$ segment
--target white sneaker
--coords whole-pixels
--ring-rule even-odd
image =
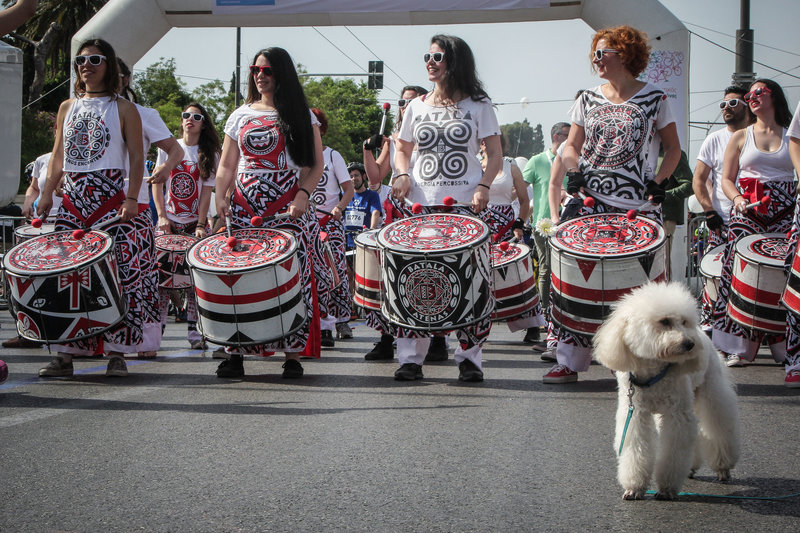
[[[230,358],[230,354],[225,351],[225,347],[221,346],[212,352],[212,358],[215,359],[228,359]]]
[[[727,354],[725,363],[729,367],[743,367],[744,363],[740,355],[734,354]]]
[[[543,351],[540,355],[541,360],[547,362],[557,362],[556,353],[555,348],[548,348],[547,350]]]

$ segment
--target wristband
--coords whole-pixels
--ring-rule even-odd
[[[393,176],[392,179],[395,179],[404,176],[409,176],[409,174],[407,173],[400,173]]]
[[[138,204],[138,198],[134,197],[127,196],[126,199],[127,200],[133,200],[137,202]]]
[[[513,223],[512,228],[513,229],[524,229],[525,224],[523,220],[520,218],[516,218]]]
[[[310,199],[311,195],[311,194],[309,191],[302,187],[299,187],[298,190],[299,193],[301,191],[307,194],[308,199]]]
[[[735,202],[736,198],[741,197],[745,198],[744,197],[742,194],[739,194],[735,195],[731,201],[734,202]]]
[[[490,186],[483,183],[480,183],[476,186],[481,186],[487,188],[485,189],[490,190]]]

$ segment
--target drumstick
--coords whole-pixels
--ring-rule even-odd
[[[658,204],[653,204],[649,201],[647,201],[635,209],[631,209],[627,211],[626,216],[630,221],[636,218],[640,211],[650,211],[647,208]]]
[[[226,230],[228,237],[226,241],[227,245],[232,249],[236,246],[237,240],[232,234],[232,228],[231,230],[232,222],[231,215],[227,213],[226,217]]]
[[[422,211],[422,206],[419,202],[413,203],[412,204],[411,200],[406,197],[405,196],[404,201],[406,205],[410,205],[412,213],[415,214],[420,214]]]
[[[387,115],[391,105],[387,102],[382,105],[383,113],[381,121],[379,135],[383,136],[387,119]]]
[[[755,207],[757,207],[763,205],[764,207],[768,207],[769,206],[771,202],[771,198],[768,196],[763,196],[760,200],[746,205],[744,209],[749,209]]]
[[[583,199],[583,203],[585,207],[591,208],[595,206],[595,201],[593,197],[585,195],[584,193],[579,191],[578,193],[581,198]]]

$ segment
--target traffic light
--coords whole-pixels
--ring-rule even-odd
[[[369,65],[368,88],[371,89],[378,90],[383,88],[383,61],[369,61]]]

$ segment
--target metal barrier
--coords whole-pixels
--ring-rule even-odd
[[[700,273],[700,264],[707,248],[708,240],[708,230],[705,224],[706,219],[705,215],[697,215],[690,212],[688,215],[686,244],[687,242],[687,251],[686,282],[689,288],[696,297],[702,297],[704,282]]]
[[[0,215],[0,309],[6,309],[8,306],[6,291],[7,285],[5,282],[5,273],[2,267],[2,259],[9,249],[14,246],[14,229],[24,222],[25,218],[21,216]]]

